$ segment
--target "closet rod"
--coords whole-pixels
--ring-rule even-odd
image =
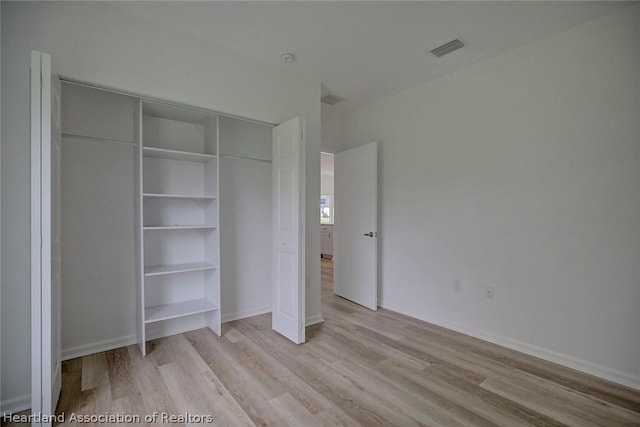
[[[250,157],[245,156],[225,155],[219,155],[220,158],[238,159],[245,160],[259,161],[260,162],[272,163],[272,160],[263,159]]]
[[[76,134],[62,133],[61,136],[64,139],[68,139],[81,140],[79,139],[87,140],[95,142],[110,143],[124,144],[126,145],[133,146],[137,145],[135,142],[117,139],[111,138],[105,138],[90,136]]]
[[[274,127],[276,124],[235,115],[216,111],[204,108],[167,100],[165,99],[148,96],[132,92],[128,92],[106,86],[103,86],[85,82],[60,75],[59,80],[64,83],[72,84],[93,89],[101,90],[142,100],[151,102],[160,103],[171,106],[182,108],[214,115],[237,119],[258,124]]]

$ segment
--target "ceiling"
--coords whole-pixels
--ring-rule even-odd
[[[211,41],[260,60],[278,64],[322,82],[323,94],[330,93],[347,99],[342,105],[349,107],[357,106],[430,80],[592,19],[629,4],[625,2],[570,1],[566,2],[518,1],[483,2],[361,1],[344,2],[328,1],[270,2],[266,1],[252,2],[237,1],[223,2],[117,2],[116,6],[129,12],[204,40]],[[428,52],[434,48],[457,37],[467,45],[463,48],[439,59]],[[284,52],[295,52],[296,60],[290,63],[282,63],[279,56]]]

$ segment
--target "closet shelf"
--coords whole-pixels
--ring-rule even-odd
[[[147,266],[144,269],[144,275],[148,277],[151,276],[155,276],[171,274],[200,271],[214,269],[217,267],[214,264],[206,262],[195,262],[193,263],[175,264],[169,265]]]
[[[151,307],[147,307],[145,310],[145,324],[152,323],[175,318],[201,313],[217,310],[218,308],[214,303],[206,299],[198,299],[188,301]]]
[[[209,229],[214,229],[218,227],[211,225],[207,225],[201,224],[199,225],[164,225],[144,226],[142,230],[188,230]]]
[[[146,157],[151,157],[167,159],[180,160],[205,163],[210,161],[216,159],[217,155],[181,151],[150,147],[143,147],[143,155]]]
[[[68,133],[62,133],[61,136],[63,139],[69,139],[99,142],[113,143],[124,144],[131,146],[135,146],[136,142],[128,140],[119,139],[115,138],[101,137],[89,135],[85,135]]]
[[[143,193],[143,197],[149,199],[180,199],[203,200],[212,200],[217,198],[216,196],[204,195],[191,195],[175,194],[153,193]]]

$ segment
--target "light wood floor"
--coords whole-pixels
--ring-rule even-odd
[[[322,260],[322,295],[324,323],[307,329],[307,344],[296,346],[271,330],[269,314],[226,324],[221,339],[208,330],[200,330],[151,342],[150,353],[144,360],[135,346],[115,350],[64,362],[63,387],[58,412],[82,414],[127,413],[145,415],[156,411],[174,414],[212,414],[215,425],[332,426],[336,425],[389,426],[455,426],[490,425],[595,426],[640,425],[640,393],[543,361],[382,309],[375,313],[332,294],[332,261]]]

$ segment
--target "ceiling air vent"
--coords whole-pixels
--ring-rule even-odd
[[[440,46],[430,51],[434,56],[441,57],[463,47],[464,43],[457,39],[453,40]]]
[[[330,105],[334,105],[345,100],[345,99],[334,95],[328,94],[321,98],[321,102]]]

